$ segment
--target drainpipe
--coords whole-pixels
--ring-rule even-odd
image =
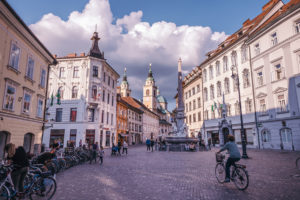
[[[202,96],[201,94],[202,102],[202,117],[201,115],[203,123],[202,126],[204,132],[203,135],[206,139],[205,144],[207,140],[207,134],[205,134],[206,130],[205,132],[205,127],[204,112],[204,106],[203,91],[203,83],[202,70],[200,65],[201,72],[200,76],[199,74],[201,81],[201,88]]]
[[[254,86],[253,75],[252,66],[251,57],[252,59],[251,53],[251,49],[249,44],[248,43],[249,57],[250,69],[251,77],[252,91],[254,106],[255,123],[257,133],[258,141],[258,147],[260,150],[260,135],[258,125],[258,121],[256,107],[256,102],[254,90]]]

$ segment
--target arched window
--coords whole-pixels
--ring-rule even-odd
[[[78,97],[78,87],[76,86],[75,85],[72,89],[72,98],[75,99]]]
[[[24,135],[24,141],[23,146],[25,150],[26,153],[31,152],[33,142],[34,138],[34,135],[32,133],[28,133]]]
[[[248,59],[247,47],[248,46],[244,45],[241,47],[241,59],[242,63],[246,62]]]
[[[204,88],[203,93],[204,98],[203,96],[205,102],[206,101],[208,100],[208,95],[207,88]]]
[[[150,92],[148,88],[146,91],[146,96],[149,96],[150,94]]]
[[[228,70],[228,60],[227,56],[224,56],[223,59],[223,72],[229,71]]]
[[[210,98],[211,100],[214,99],[214,85],[211,85],[210,88]]]
[[[98,86],[94,85],[92,87],[92,98],[95,99],[97,98],[97,87]]]
[[[237,65],[237,55],[236,51],[233,51],[231,55],[231,58],[232,66],[236,67]]]
[[[264,130],[263,129],[261,133],[262,135],[262,141],[265,142],[271,142],[271,135],[269,131],[270,130],[265,129]]]
[[[230,92],[230,88],[229,79],[227,78],[225,78],[224,83],[225,94],[229,94]]]
[[[203,81],[206,82],[207,80],[207,70],[205,68],[203,71]]]
[[[244,69],[243,72],[243,84],[244,88],[246,88],[250,86],[249,74],[249,70],[248,69]]]
[[[219,76],[220,74],[220,63],[218,60],[216,63],[216,76]]]
[[[209,78],[210,80],[213,79],[213,66],[210,66],[209,69]]]
[[[222,94],[222,88],[221,83],[219,80],[217,83],[217,97],[220,97]]]
[[[64,90],[63,86],[62,86],[58,88],[58,93],[60,97],[60,99],[63,99],[64,95]]]

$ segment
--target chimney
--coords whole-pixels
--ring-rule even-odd
[[[80,53],[81,58],[82,57],[86,56],[85,55],[84,51],[83,53]]]
[[[77,54],[75,53],[71,53],[66,56],[72,58],[77,56]]]

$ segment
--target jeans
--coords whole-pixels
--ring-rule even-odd
[[[19,192],[23,192],[24,190],[24,180],[26,175],[28,171],[28,168],[26,167],[25,167],[15,170],[11,173],[11,177],[16,190]]]
[[[100,164],[103,164],[103,156],[100,156]]]
[[[147,145],[147,152],[149,150],[150,152],[150,145]]]
[[[122,154],[124,154],[125,150],[127,155],[128,153],[127,149],[128,151],[128,149],[123,147],[123,149]]]
[[[226,178],[230,179],[230,167],[231,165],[235,166],[235,162],[239,161],[241,159],[239,158],[232,158],[230,156],[227,160],[226,165]]]
[[[94,159],[95,163],[96,163],[97,155],[97,153],[94,149],[92,152],[91,160],[90,158],[90,165]]]

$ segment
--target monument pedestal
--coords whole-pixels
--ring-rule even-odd
[[[191,143],[195,143],[196,147],[196,151],[199,140],[198,138],[185,137],[173,136],[174,137],[170,136],[171,137],[166,137],[165,140],[167,144],[167,151],[185,151],[185,145],[186,143],[190,144]]]

